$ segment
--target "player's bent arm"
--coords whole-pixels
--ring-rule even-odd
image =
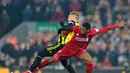
[[[65,32],[64,31],[64,35],[68,35],[70,32],[74,32],[78,30],[80,26],[74,26],[70,28]]]
[[[67,31],[69,29],[65,28],[59,28],[57,33],[60,34],[64,31]]]
[[[63,35],[67,35],[74,30],[70,29],[69,29],[63,33]]]
[[[60,36],[65,35],[69,35],[67,34],[73,31],[73,27],[75,26],[75,22],[73,21],[69,21],[67,26],[65,27],[63,27],[58,30],[58,34],[60,34]],[[62,34],[60,33],[63,31],[67,31]]]

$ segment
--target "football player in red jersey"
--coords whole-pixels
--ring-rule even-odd
[[[43,61],[40,65],[39,68],[41,68],[53,63],[54,63],[64,58],[65,59],[67,59],[73,56],[74,56],[80,60],[82,60],[86,65],[86,73],[92,73],[93,67],[92,62],[92,58],[86,51],[86,49],[92,38],[98,34],[106,32],[112,29],[121,27],[125,25],[126,23],[126,21],[122,21],[118,24],[112,25],[102,28],[98,29],[91,29],[91,25],[88,23],[83,23],[82,26],[74,26],[70,29],[68,29],[68,31],[63,34],[66,35],[70,32],[73,31],[74,33],[74,34],[71,40],[60,50],[52,57]]]
[[[38,52],[36,57],[34,61],[33,60],[33,64],[30,66],[29,70],[27,70],[24,72],[22,73],[35,73],[40,69],[39,66],[40,62],[41,64],[42,58],[50,56],[52,56],[61,49],[62,49],[65,44],[70,41],[74,33],[75,32],[71,32],[67,34],[69,35],[59,36],[62,32],[63,31],[65,31],[67,27],[68,28],[69,28],[73,26],[79,26],[79,20],[78,22],[79,17],[79,13],[77,11],[73,11],[69,13],[71,14],[68,15],[68,20],[67,18],[68,22],[67,24],[69,25],[64,25],[64,22],[60,22],[61,28],[58,29],[58,39],[55,45],[50,46],[43,49]],[[62,65],[67,69],[69,73],[75,73],[75,72],[72,66],[70,65],[69,64],[67,60],[66,59],[62,59],[61,62]]]

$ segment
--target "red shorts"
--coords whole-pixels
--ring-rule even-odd
[[[86,52],[86,49],[80,50],[79,50],[72,48],[65,47],[63,48],[56,53],[57,54],[59,55],[57,56],[63,57],[67,59],[73,56],[75,56],[78,60],[80,56],[80,55],[85,52]]]

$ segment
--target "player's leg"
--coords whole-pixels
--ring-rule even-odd
[[[61,62],[63,66],[67,69],[69,73],[75,73],[74,68],[70,65],[69,64],[67,60],[65,59],[61,59]],[[64,45],[61,45],[56,48],[57,49],[52,50],[52,55],[51,53],[52,56],[59,51],[59,49],[63,48]]]
[[[46,47],[45,49],[44,47],[44,49],[38,52],[36,57],[34,61],[33,62],[33,63],[30,67],[30,69],[31,73],[35,68],[36,70],[36,66],[37,68],[41,62],[43,57],[49,56],[49,54]]]
[[[69,73],[75,73],[74,68],[70,65],[69,64],[66,59],[61,59],[61,62],[63,66],[67,69]],[[55,49],[51,50],[53,52],[49,55],[53,56],[55,53],[59,52],[57,51],[63,47],[63,45],[61,45],[59,46]],[[43,63],[43,62],[39,65],[42,65],[42,66],[39,67],[39,70],[43,65]],[[37,68],[36,70],[33,72],[37,72]]]
[[[53,63],[57,62],[62,58],[56,53],[54,56],[44,60],[43,63],[42,61],[38,67],[40,70],[41,68]]]
[[[92,73],[93,67],[92,61],[93,61],[92,57],[90,56],[88,52],[85,51],[87,50],[82,50],[84,51],[79,52],[77,55],[78,58],[83,61],[86,65],[86,73]]]
[[[35,73],[40,69],[43,67],[47,66],[48,65],[56,62],[60,60],[60,56],[59,58],[58,54],[55,54],[54,56],[44,60],[44,61],[40,63],[38,67],[31,71],[26,71],[22,73]],[[38,68],[38,69],[37,70],[37,68]]]
[[[45,57],[52,57],[59,49],[63,48],[64,45],[61,45],[57,44],[53,46],[51,46],[49,47],[44,50],[44,52],[42,51],[38,53],[38,54],[42,56],[42,58]],[[32,70],[34,70],[31,72],[35,73],[42,67],[38,68],[40,65],[39,64],[41,63],[43,65],[41,62],[41,59],[39,63],[38,61],[38,64],[35,64],[39,66],[35,66]],[[43,56],[43,54],[44,54],[44,55]]]
[[[65,59],[61,59],[61,62],[63,66],[67,69],[69,73],[77,73],[73,70],[75,69],[67,62],[69,61]]]
[[[32,65],[31,65],[29,70],[22,73],[35,73],[33,72],[39,70],[37,69],[36,69],[39,65],[41,62],[43,57],[49,56],[49,51],[48,53],[47,48],[45,48],[43,49],[38,52],[36,57],[35,60],[34,60]]]
[[[71,51],[73,50],[67,49],[69,48],[64,46],[61,50],[60,50],[52,57],[48,59],[47,59],[40,63],[39,68],[45,67],[46,65],[57,62],[57,61],[61,60],[61,58],[67,59],[74,55],[76,52]]]

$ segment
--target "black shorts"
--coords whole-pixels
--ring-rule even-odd
[[[52,56],[57,52],[65,46],[61,44],[60,44],[58,47],[56,43],[56,45],[50,46],[43,49],[38,52],[38,55],[42,57],[45,57]],[[54,48],[51,50],[47,50],[50,48]]]

